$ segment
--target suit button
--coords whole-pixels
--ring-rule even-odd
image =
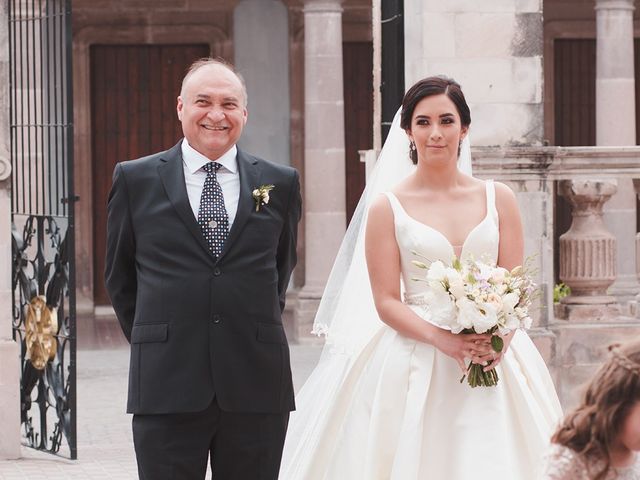
[[[221,322],[221,316],[218,314],[214,314],[212,318],[212,322],[215,324],[217,324]]]
[[[220,276],[222,272],[221,271],[220,269],[216,267],[213,272],[214,276]]]

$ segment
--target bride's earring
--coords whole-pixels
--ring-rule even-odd
[[[417,159],[418,161],[417,154],[417,149],[414,141],[412,139],[410,142],[410,157],[411,161],[415,164],[417,164]]]

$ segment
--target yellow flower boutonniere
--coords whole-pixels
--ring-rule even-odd
[[[270,199],[269,192],[275,188],[275,185],[269,184],[267,185],[262,185],[253,190],[252,195],[256,205],[255,211],[258,212],[261,205],[267,205]]]

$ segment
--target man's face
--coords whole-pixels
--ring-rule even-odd
[[[241,82],[236,75],[224,66],[216,65],[206,65],[195,71],[186,81],[177,102],[177,111],[178,117],[182,124],[183,134],[193,148],[211,160],[216,160],[231,148],[238,141],[247,120],[246,100],[244,96]]]

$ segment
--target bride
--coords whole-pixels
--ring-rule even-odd
[[[412,280],[425,272],[412,265],[416,251],[429,259],[451,263],[453,256],[489,259],[508,270],[523,263],[523,233],[515,194],[505,185],[472,177],[467,136],[471,121],[469,108],[458,83],[443,77],[431,77],[421,80],[408,90],[372,176],[359,204],[335,263],[313,329],[327,336],[320,362],[298,395],[298,411],[292,415],[279,478],[287,480],[470,480],[534,479],[543,454],[562,411],[545,364],[524,330],[505,335],[503,353],[494,355],[487,335],[455,334],[430,322],[427,308],[416,301],[428,284]],[[500,379],[497,386],[474,388],[459,381],[468,361],[485,364],[485,370],[496,368]]]

